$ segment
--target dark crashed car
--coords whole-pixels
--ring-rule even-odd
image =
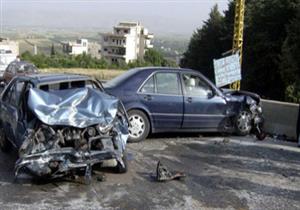
[[[128,135],[128,121],[125,109],[120,101],[115,97],[105,94],[100,83],[86,76],[57,74],[58,75],[31,75],[15,77],[6,87],[2,93],[0,100],[0,115],[1,119],[0,144],[2,151],[8,151],[12,145],[18,149],[19,158],[15,165],[15,173],[17,177],[20,172],[28,172],[33,175],[41,177],[57,178],[79,172],[89,178],[91,174],[92,166],[96,164],[103,166],[114,167],[117,172],[126,172],[127,168],[126,161],[125,148]]]
[[[7,84],[11,81],[13,77],[18,76],[22,76],[30,74],[37,74],[38,72],[38,70],[36,66],[35,65],[25,61],[21,61],[15,60],[9,64],[3,74],[3,80],[5,84]]]
[[[253,93],[242,91],[223,90],[218,88],[204,76],[197,71],[188,69],[150,67],[146,68],[139,68],[130,70],[123,74],[104,84],[106,92],[118,97],[123,103],[128,113],[129,121],[129,141],[140,141],[146,138],[150,132],[154,133],[163,132],[223,132],[236,133],[240,135],[246,135],[254,130],[261,133],[261,127],[263,122],[261,105],[259,96]]]

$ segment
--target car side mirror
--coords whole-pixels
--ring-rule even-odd
[[[210,93],[209,91],[207,95],[208,99],[209,99],[213,98],[215,95],[216,94],[212,91],[210,91]]]

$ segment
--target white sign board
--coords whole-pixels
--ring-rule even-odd
[[[231,84],[232,83],[241,80],[241,68],[240,64],[239,55],[237,54],[230,56],[221,59],[215,60],[214,61],[214,66],[215,76],[216,86],[219,87],[220,87]]]

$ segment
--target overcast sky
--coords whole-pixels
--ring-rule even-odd
[[[5,26],[11,26],[26,27],[35,26],[47,28],[76,28],[80,29],[89,28],[109,29],[119,21],[124,20],[135,21],[139,21],[152,32],[161,34],[164,33],[191,34],[196,28],[200,26],[207,17],[213,5],[218,3],[220,11],[224,11],[227,7],[228,0],[2,0],[2,18],[5,31]]]

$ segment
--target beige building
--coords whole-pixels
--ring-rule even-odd
[[[63,52],[72,55],[79,55],[85,53],[87,54],[88,52],[88,40],[86,39],[79,39],[75,41],[77,42],[63,42],[62,44],[63,48]]]
[[[120,62],[124,62],[128,63],[128,62],[136,60],[139,58],[143,58],[146,50],[153,47],[151,41],[154,37],[154,35],[149,33],[147,29],[142,26],[139,22],[120,22],[118,25],[113,27],[113,33],[102,33],[101,39],[101,56],[105,58],[110,62],[115,63]]]

